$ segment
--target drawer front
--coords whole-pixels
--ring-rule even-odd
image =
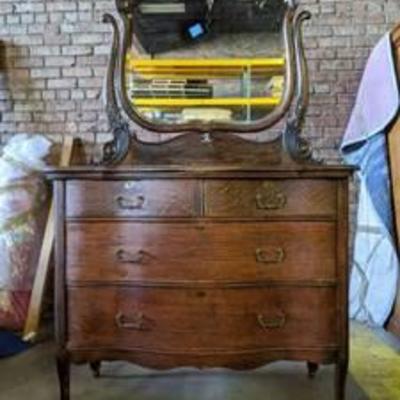
[[[215,289],[160,289],[150,288],[82,287],[68,290],[68,320],[69,349],[94,348],[100,351],[106,349],[141,349],[151,351],[173,351],[222,349],[231,350],[283,347],[298,348],[336,345],[337,334],[335,290],[327,288]]]
[[[337,199],[335,182],[327,180],[315,180],[298,179],[294,180],[210,180],[205,182],[205,215],[211,217],[257,217],[280,216],[335,216]]]
[[[175,223],[109,222],[85,223],[71,222],[67,224],[67,276],[69,281],[186,281],[208,280],[213,281],[258,281],[264,279],[289,280],[312,280],[335,279],[335,224],[318,222],[312,223],[287,223],[283,222],[255,223]]]
[[[134,181],[68,181],[66,188],[66,217],[191,217],[196,216],[199,202],[196,198],[196,181],[188,180],[138,180]]]

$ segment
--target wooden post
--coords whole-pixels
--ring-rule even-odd
[[[397,247],[400,251],[400,114],[392,127],[388,135],[388,149],[392,187],[392,193],[394,216],[394,222],[397,239]],[[388,324],[388,330],[400,337],[400,281],[397,301],[392,316]],[[392,31],[392,39],[394,55],[397,68],[397,73],[400,83],[400,24]]]
[[[55,207],[54,202],[52,199],[46,225],[36,273],[31,295],[30,303],[24,329],[23,338],[24,341],[35,341],[38,333],[43,302],[46,284],[50,266],[50,262],[55,236]],[[71,160],[73,147],[73,137],[67,136],[64,141],[61,154],[60,162],[60,166],[64,167],[69,165]]]

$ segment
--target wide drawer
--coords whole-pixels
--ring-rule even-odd
[[[205,215],[211,217],[257,217],[280,216],[314,216],[319,217],[323,216],[330,217],[335,216],[337,200],[335,181],[323,180],[297,179],[293,180],[257,180],[206,180],[205,185]]]
[[[335,290],[330,288],[210,289],[130,288],[124,287],[81,287],[68,290],[68,349],[95,349],[99,351],[106,349],[146,350],[151,352],[164,351],[227,350],[237,350],[255,348],[304,348],[337,345],[336,296]]]
[[[196,197],[196,180],[141,180],[119,181],[68,181],[66,185],[66,217],[192,217],[198,215],[199,201]]]
[[[297,223],[274,222],[254,223],[167,223],[123,222],[69,222],[66,229],[67,273],[68,281],[98,281],[102,282],[121,281],[162,281],[166,282],[207,280],[214,281],[257,281],[267,279],[304,281],[315,280],[334,279],[336,274],[335,264],[336,230],[335,224],[327,222]]]

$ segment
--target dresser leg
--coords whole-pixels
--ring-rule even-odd
[[[102,362],[97,361],[95,362],[90,363],[90,367],[92,371],[93,375],[95,378],[99,378],[100,377],[101,363]]]
[[[342,360],[338,362],[336,366],[335,377],[336,383],[335,381],[336,387],[336,400],[345,400],[346,384],[347,377],[348,371],[348,361]]]
[[[57,360],[57,369],[59,381],[60,393],[60,400],[70,400],[70,364],[68,360],[66,358],[62,357],[58,357]]]
[[[319,368],[319,365],[315,363],[309,362],[307,362],[308,375],[310,379],[313,379],[315,376]]]

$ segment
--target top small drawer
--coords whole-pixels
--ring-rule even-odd
[[[192,217],[198,215],[196,196],[196,181],[181,179],[183,180],[146,180],[102,181],[68,181],[66,188],[66,217]]]
[[[335,216],[337,199],[336,185],[335,181],[325,180],[294,179],[282,180],[241,180],[210,180],[205,183],[205,215],[209,217],[245,217],[252,218],[272,216],[303,216],[330,217]]]

